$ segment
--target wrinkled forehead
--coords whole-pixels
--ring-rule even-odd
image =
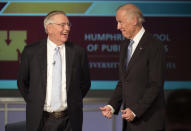
[[[116,13],[116,20],[118,20],[125,19],[127,16],[127,12],[123,9],[119,9]]]
[[[121,8],[123,9],[119,9],[116,13],[116,20],[119,20],[117,21],[122,20],[131,20],[133,16],[135,16],[133,12],[133,10],[129,10],[125,9]]]

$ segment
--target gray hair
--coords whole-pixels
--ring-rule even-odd
[[[56,14],[61,14],[66,15],[64,11],[52,11],[50,12],[45,16],[44,21],[44,25],[45,31],[47,34],[46,26],[49,24],[53,23],[52,18],[51,20],[52,16],[58,15]]]
[[[124,9],[125,10],[127,14],[136,16],[138,19],[138,23],[141,24],[144,22],[145,22],[144,16],[143,15],[141,11],[136,5],[132,4],[126,4],[119,6],[117,9],[117,11],[121,9]]]

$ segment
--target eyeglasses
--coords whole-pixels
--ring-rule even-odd
[[[67,26],[70,27],[73,25],[70,23],[63,23],[59,24],[55,23],[51,23],[49,24],[53,24],[63,27]]]

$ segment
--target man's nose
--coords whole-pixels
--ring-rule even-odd
[[[71,26],[67,25],[65,25],[64,29],[68,31],[70,30]]]
[[[121,24],[119,23],[118,22],[117,27],[118,30],[121,29]]]

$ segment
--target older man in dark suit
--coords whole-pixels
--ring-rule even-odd
[[[120,46],[120,57],[119,76],[119,80],[115,90],[108,104],[100,109],[105,117],[111,118],[114,112],[116,114],[119,112],[122,102],[125,108],[121,110],[123,121],[123,131],[163,131],[165,126],[164,115],[164,92],[163,87],[165,71],[165,53],[164,48],[160,41],[154,38],[151,34],[146,31],[142,25],[144,19],[142,14],[138,7],[133,4],[126,4],[119,7],[116,13],[117,27],[122,33],[122,35],[127,39]]]
[[[44,20],[44,26],[46,31],[48,35],[47,39],[26,46],[21,56],[18,79],[18,87],[20,91],[26,102],[26,125],[27,131],[82,131],[83,111],[83,103],[82,99],[84,98],[90,87],[90,76],[89,71],[88,60],[87,55],[85,50],[79,46],[67,41],[71,26],[70,22],[66,15],[63,11],[53,11],[46,16]]]

